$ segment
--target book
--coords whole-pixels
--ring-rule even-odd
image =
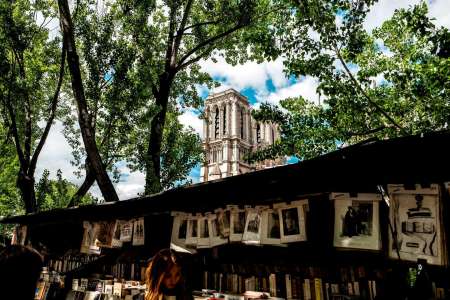
[[[286,294],[286,299],[292,299],[293,297],[292,292],[292,288],[291,275],[289,274],[285,274],[285,278]]]

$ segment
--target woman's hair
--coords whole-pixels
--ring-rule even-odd
[[[0,253],[0,290],[5,291],[12,291],[14,294],[14,299],[21,299],[25,300],[30,299],[34,299],[34,295],[37,282],[38,281],[43,264],[42,256],[35,250],[29,247],[14,245],[4,249]]]
[[[169,274],[173,267],[180,267],[179,262],[177,262],[178,257],[175,252],[169,249],[163,249],[156,254],[151,260],[146,270],[146,283],[148,292],[144,300],[161,300],[163,295],[162,291],[163,287],[163,282],[166,276]]]

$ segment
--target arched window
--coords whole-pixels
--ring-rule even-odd
[[[257,140],[258,145],[261,141],[261,128],[259,122],[257,125],[256,133],[257,139]]]
[[[240,114],[240,136],[242,140],[244,137],[244,109],[241,109]]]
[[[223,110],[223,135],[227,134],[226,133],[226,124],[227,120],[226,115],[227,114],[226,105]]]
[[[215,117],[215,138],[217,139],[219,135],[219,110],[220,109],[216,108]]]
[[[271,127],[272,139],[272,143],[275,143],[275,138],[274,140],[275,136],[274,129],[275,128]]]

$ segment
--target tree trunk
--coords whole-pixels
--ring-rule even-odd
[[[34,177],[31,177],[21,170],[20,170],[18,175],[17,184],[18,187],[21,193],[23,201],[25,205],[25,209],[27,214],[37,212],[37,203],[35,195],[35,190]]]
[[[78,112],[78,120],[86,152],[96,179],[105,201],[110,202],[119,200],[118,196],[102,162],[98,148],[96,144],[94,131],[91,124],[81,76],[79,58],[77,54],[72,22],[69,8],[67,0],[58,0],[58,4],[59,8],[61,29],[66,40],[67,58],[68,65],[71,76],[72,86],[73,93],[77,104]]]
[[[152,118],[150,126],[151,128],[150,133],[149,144],[147,152],[146,173],[146,177],[145,194],[148,195],[154,193],[160,192],[162,188],[161,185],[161,164],[160,162],[163,133],[169,97],[170,89],[173,77],[172,75],[167,75],[160,82],[160,88],[156,100],[156,105],[158,106],[159,110],[156,115]]]
[[[95,181],[95,176],[94,172],[90,170],[89,172],[88,170],[84,181],[77,191],[73,196],[69,204],[68,203],[68,207],[72,207],[78,205],[82,197],[84,197],[94,183]]]

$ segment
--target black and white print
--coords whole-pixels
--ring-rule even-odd
[[[262,212],[261,238],[261,243],[263,244],[280,245],[281,241],[281,237],[280,220],[278,210],[267,209]]]
[[[426,259],[429,264],[442,265],[444,260],[443,257],[440,214],[440,198],[439,185],[433,184],[429,187],[422,188],[419,184],[414,190],[406,189],[401,185],[388,185],[388,191],[391,201],[391,222],[397,235],[397,242],[390,236],[390,242],[389,253],[392,258],[398,258],[399,253],[401,259],[415,261],[418,259]]]
[[[133,246],[137,246],[144,245],[145,241],[145,233],[144,218],[140,218],[135,220],[134,219],[133,228],[133,239],[132,244]]]
[[[286,243],[302,241],[306,241],[305,213],[308,208],[308,200],[299,200],[293,201],[290,204],[280,203],[273,206],[278,209],[279,218],[280,222],[280,237],[281,243]]]
[[[334,239],[334,246],[337,247],[376,250],[380,250],[381,248],[379,229],[379,203],[381,196],[377,194],[364,193],[360,193],[353,197],[348,193],[332,193],[330,198],[334,200],[335,214]]]

